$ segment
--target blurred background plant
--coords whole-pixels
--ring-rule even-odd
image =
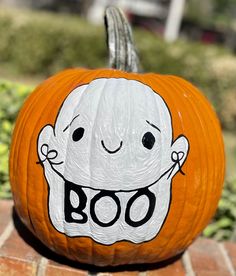
[[[189,0],[186,4],[186,8],[179,35],[179,39],[171,43],[166,42],[163,38],[164,29],[163,25],[166,19],[168,8],[170,1],[163,0],[161,1],[151,1],[160,4],[159,15],[155,17],[149,10],[150,16],[141,14],[130,8],[127,13],[134,26],[134,36],[143,70],[182,76],[190,81],[200,88],[213,104],[218,115],[222,126],[226,145],[227,167],[225,187],[215,217],[203,233],[206,237],[213,237],[219,240],[226,239],[236,240],[236,136],[236,57],[234,52],[236,48],[235,27],[236,0]],[[37,84],[48,76],[67,67],[84,67],[95,68],[107,66],[107,56],[105,31],[101,24],[95,25],[88,21],[85,17],[94,19],[93,13],[99,1],[58,1],[54,0],[46,1],[30,1],[18,0],[16,4],[31,3],[29,8],[51,9],[51,11],[39,11],[25,10],[0,6],[0,128],[0,198],[11,198],[8,174],[8,156],[11,134],[17,114],[23,102],[27,96]],[[0,0],[0,4],[9,3],[5,0]],[[101,23],[97,15],[96,23]],[[155,9],[156,15],[159,9]]]

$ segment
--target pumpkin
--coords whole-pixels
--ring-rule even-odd
[[[176,76],[152,74],[154,73],[139,74],[110,69],[89,70],[85,69],[70,69],[59,73],[45,81],[29,96],[19,114],[14,131],[10,154],[10,179],[16,210],[20,218],[41,241],[52,250],[73,260],[98,266],[159,262],[183,252],[201,232],[208,223],[215,211],[221,193],[224,176],[224,150],[219,122],[211,106],[198,89],[188,82]]]

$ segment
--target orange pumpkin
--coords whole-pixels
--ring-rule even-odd
[[[224,150],[220,126],[213,110],[203,95],[187,81],[175,76],[152,74],[138,74],[106,69],[93,70],[77,69],[70,69],[53,76],[41,84],[27,99],[18,117],[13,136],[10,155],[10,180],[17,213],[30,230],[50,249],[77,261],[101,266],[137,263],[147,263],[158,262],[179,254],[199,235],[215,212],[222,188],[224,176]]]

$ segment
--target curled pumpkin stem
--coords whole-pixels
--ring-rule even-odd
[[[130,25],[121,9],[109,5],[105,12],[105,23],[107,35],[107,41],[109,53],[109,67],[129,72],[139,72],[139,60],[134,44],[133,40],[132,31]]]

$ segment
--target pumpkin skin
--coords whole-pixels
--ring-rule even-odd
[[[221,193],[224,177],[225,166],[223,140],[218,120],[210,105],[202,94],[196,88],[186,81],[175,76],[152,74],[138,74],[106,69],[93,70],[79,69],[68,69],[50,78],[40,85],[28,98],[19,114],[13,134],[10,156],[10,179],[16,211],[22,220],[33,233],[47,246],[54,251],[69,258],[77,261],[101,266],[140,263],[148,263],[159,262],[183,252],[201,232],[207,224],[215,212]],[[43,133],[44,128],[49,125],[56,128],[57,120],[59,123],[63,106],[72,92],[85,85],[95,85],[97,81],[103,79],[110,80],[129,80],[149,88],[161,98],[169,110],[172,129],[172,142],[184,140],[182,149],[177,148],[176,152],[184,152],[184,160],[179,160],[177,166],[172,167],[174,171],[169,184],[170,190],[163,217],[159,217],[158,228],[153,235],[144,235],[139,239],[140,234],[137,229],[142,226],[134,226],[134,235],[127,225],[127,233],[120,231],[124,238],[116,239],[109,238],[109,226],[100,226],[94,236],[78,232],[77,225],[71,230],[67,227],[66,234],[60,231],[60,226],[55,226],[51,207],[49,195],[51,187],[47,177],[46,162],[44,162],[42,153],[46,150],[42,139],[49,139]],[[125,145],[116,140],[114,144],[105,141],[104,146],[111,151],[119,150],[108,156],[114,156],[121,153]],[[143,177],[138,184],[133,184],[142,167],[137,167],[137,172],[133,171],[131,177],[125,168],[121,171],[132,180],[130,185],[138,185],[137,189],[141,188],[140,183],[145,182],[145,168]],[[114,180],[110,186],[111,191],[126,189],[115,186],[123,181]],[[161,148],[165,144],[156,145],[158,150],[169,151]],[[103,108],[101,112],[108,116],[112,115]],[[98,157],[94,168],[99,169],[99,159]],[[99,232],[102,236],[102,228],[106,234],[99,240]],[[153,216],[157,213],[161,215],[161,211],[154,209]],[[78,132],[75,136],[78,140],[82,134]],[[96,189],[99,181],[92,184]],[[136,116],[137,112],[128,116],[133,120],[131,116]],[[151,209],[151,199],[147,208]],[[110,162],[103,164],[113,164],[112,157]],[[81,180],[79,173],[75,178]],[[103,242],[104,236],[108,236],[107,240]],[[145,148],[145,152],[151,152],[151,150]],[[92,106],[87,112],[92,113]],[[113,173],[109,179],[118,174]],[[162,195],[157,197],[159,203]],[[151,182],[143,183],[144,187]],[[159,123],[165,125],[160,118]],[[106,183],[105,190],[110,187]],[[99,223],[92,221],[90,225]],[[68,181],[75,183],[73,178]],[[113,108],[117,107],[115,100]],[[100,180],[105,183],[105,177]],[[154,220],[151,226],[155,228]],[[123,105],[118,101],[117,106]],[[133,236],[136,240],[128,239]],[[72,122],[66,125],[70,127]],[[100,216],[96,218],[100,222]],[[52,195],[57,192],[56,188]]]

